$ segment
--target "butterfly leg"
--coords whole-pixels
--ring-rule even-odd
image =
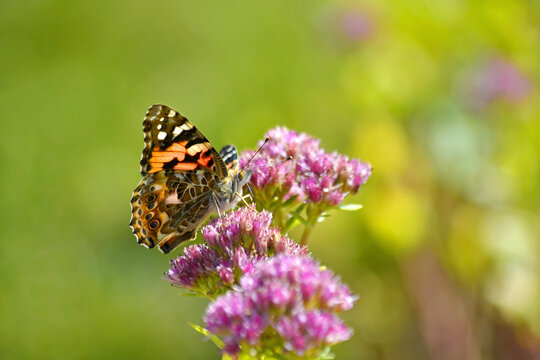
[[[253,197],[249,194],[247,194],[243,196],[237,192],[236,193],[236,194],[242,201],[247,207],[254,211],[256,211],[255,207],[253,206],[254,202]],[[252,204],[249,204],[246,200],[246,198],[251,200]]]
[[[212,193],[212,197],[214,204],[215,207],[219,217],[221,218],[222,216],[219,205],[218,206],[218,202],[215,195],[213,194]]]
[[[246,183],[246,185],[251,196],[252,201],[254,199],[254,195],[252,190],[248,183],[247,185]]]
[[[249,207],[255,211],[256,211],[256,206],[254,204],[254,195],[252,190],[248,183],[247,185],[246,183],[247,187],[248,191],[249,191],[249,195],[246,195],[246,197],[249,197],[253,205],[253,207],[252,207],[248,205],[248,207]],[[245,203],[245,200],[244,201]]]

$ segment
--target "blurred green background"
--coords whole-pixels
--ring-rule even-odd
[[[338,359],[531,359],[540,357],[540,116],[538,87],[540,76],[540,2],[525,1],[245,1],[132,1],[3,0],[0,4],[0,88],[1,126],[0,359],[179,359],[220,358],[214,346],[186,325],[188,321],[199,323],[206,304],[202,299],[182,297],[161,278],[170,257],[137,245],[129,227],[131,192],[140,179],[138,162],[143,145],[142,118],[152,103],[165,103],[178,109],[195,123],[217,147],[233,142],[240,149],[253,148],[267,130],[280,124],[321,138],[323,147],[371,162],[375,168],[371,179],[351,201],[363,203],[364,209],[354,213],[338,213],[316,228],[310,243],[314,256],[336,272],[361,296],[355,307],[343,317],[356,330],[353,339],[334,348]]]

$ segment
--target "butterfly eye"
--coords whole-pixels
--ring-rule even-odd
[[[155,230],[159,227],[160,223],[158,220],[152,220],[149,224],[150,231],[151,230]]]
[[[240,181],[244,179],[244,173],[245,172],[241,171],[237,174],[238,181],[239,179]]]

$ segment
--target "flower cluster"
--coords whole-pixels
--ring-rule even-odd
[[[286,236],[280,234],[279,230],[270,226],[272,219],[272,215],[266,211],[258,212],[246,206],[223,216],[216,218],[202,229],[203,236],[207,244],[192,245],[184,248],[184,254],[171,261],[171,269],[164,274],[175,285],[180,286],[207,296],[222,293],[236,283],[241,275],[253,272],[256,264],[270,256],[277,254],[306,255],[307,249],[297,244]]]
[[[352,330],[346,327],[336,313],[352,308],[355,298],[331,271],[322,269],[312,258],[304,256],[278,255],[258,264],[255,271],[242,277],[238,287],[215,300],[207,309],[205,320],[208,330],[222,338],[225,343],[225,352],[234,355],[238,353],[241,347],[245,350],[250,348],[269,351],[277,347],[282,348],[284,353],[291,352],[310,358],[319,354],[328,346],[349,339],[352,335]]]
[[[297,202],[327,203],[333,206],[340,204],[347,193],[356,193],[361,185],[365,183],[371,174],[371,168],[370,164],[354,159],[350,159],[346,156],[335,152],[329,154],[320,148],[320,141],[303,133],[298,133],[283,127],[278,127],[267,132],[268,142],[262,148],[259,155],[253,158],[249,167],[254,170],[249,183],[259,189],[268,189],[277,188],[281,190],[279,195],[285,200],[294,197]],[[244,166],[255,153],[251,151],[245,151],[241,156],[240,165]],[[290,157],[293,161],[284,161]]]
[[[213,340],[226,354],[239,358],[254,358],[313,359],[328,356],[331,345],[347,340],[353,333],[338,316],[340,312],[351,309],[356,299],[332,272],[320,266],[309,254],[305,244],[315,224],[326,215],[327,211],[340,205],[347,194],[356,193],[371,175],[371,165],[337,153],[328,153],[320,148],[320,141],[305,134],[278,127],[268,132],[267,141],[256,157],[252,151],[242,153],[239,165],[253,171],[249,182],[252,186],[254,203],[262,212],[248,206],[215,218],[201,230],[205,243],[185,247],[182,255],[172,261],[166,277],[174,285],[185,288],[195,294],[212,300],[204,317],[206,328],[194,325],[194,329]],[[289,238],[284,232],[299,224],[305,225],[299,244]],[[340,209],[359,208],[349,205]]]

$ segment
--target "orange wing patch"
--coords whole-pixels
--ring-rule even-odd
[[[202,153],[201,154],[197,162],[202,166],[205,167],[209,167],[210,163],[212,159],[212,154],[208,151]]]
[[[177,164],[172,168],[178,170],[193,170],[197,167],[197,163],[183,163],[187,152],[185,146],[187,144],[186,140],[178,143],[173,143],[171,146],[164,150],[162,150],[157,146],[153,148],[152,154],[149,160],[149,163],[151,167],[149,173],[154,173],[163,170],[165,164],[176,160]]]
[[[173,167],[173,169],[178,170],[193,170],[197,168],[198,166],[198,164],[194,163],[179,163]]]
[[[208,168],[212,160],[212,154],[209,152],[206,144],[196,144],[186,149],[187,140],[173,144],[164,150],[161,150],[157,145],[153,150],[150,159],[148,161],[151,167],[149,173],[155,173],[164,169],[165,165],[173,162],[177,162],[171,168],[175,170],[182,170],[186,171],[193,170],[200,166]],[[191,158],[189,162],[185,162],[186,154]],[[197,159],[194,158],[199,155]],[[194,159],[197,162],[193,162]]]
[[[200,153],[198,160],[197,158],[197,163],[202,166],[204,167],[208,167],[211,159],[212,159],[212,154],[208,151],[209,145],[208,143],[199,143],[201,144],[196,144],[187,149],[187,154],[191,156],[195,156]]]

